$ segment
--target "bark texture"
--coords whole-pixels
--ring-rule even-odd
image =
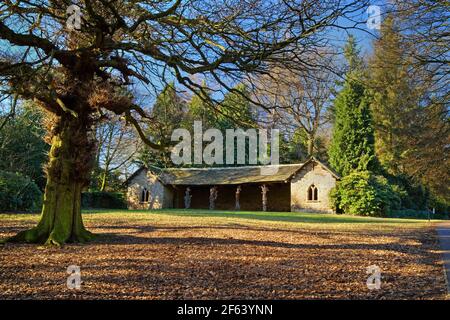
[[[8,240],[12,242],[42,243],[54,245],[60,245],[66,242],[86,242],[94,236],[84,228],[81,213],[81,191],[88,184],[91,167],[92,149],[93,143],[89,137],[89,124],[88,117],[76,116],[54,116],[49,137],[51,145],[47,167],[47,181],[40,221],[36,227],[21,232]]]

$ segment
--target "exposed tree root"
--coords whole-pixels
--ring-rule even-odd
[[[0,244],[11,243],[25,243],[42,244],[50,246],[61,246],[65,243],[85,243],[90,241],[94,239],[95,235],[87,230],[83,229],[75,233],[72,233],[69,238],[60,233],[54,232],[49,233],[39,229],[38,226],[30,229],[22,231],[15,235],[9,238],[3,239],[0,242]]]

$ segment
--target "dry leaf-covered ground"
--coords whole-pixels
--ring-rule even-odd
[[[86,226],[100,236],[93,242],[83,245],[67,245],[62,248],[39,247],[35,245],[13,244],[0,245],[0,299],[72,299],[227,299],[231,298],[252,299],[394,299],[427,299],[446,298],[446,289],[439,246],[433,224],[413,220],[383,219],[316,214],[292,213],[234,213],[199,211],[146,211],[84,213]],[[2,214],[0,218],[0,237],[5,237],[34,224],[39,216],[23,214]],[[82,282],[80,290],[69,290],[66,285],[68,265],[80,265]],[[368,290],[366,268],[372,265],[380,266],[382,276],[380,290]]]

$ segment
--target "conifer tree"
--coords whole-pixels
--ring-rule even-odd
[[[333,135],[329,151],[329,161],[332,167],[340,174],[345,176],[354,170],[371,170],[375,168],[374,139],[374,135],[370,107],[370,98],[363,82],[364,76],[361,65],[362,64],[354,38],[350,37],[345,49],[345,55],[348,62],[348,70],[341,90],[335,99],[333,108],[335,117],[334,122]]]
[[[188,130],[192,130],[193,122],[196,121],[201,121],[203,128],[209,128],[214,126],[214,109],[212,105],[211,98],[209,97],[210,91],[205,82],[203,82],[201,90],[198,95],[196,94],[193,95],[188,105],[188,116],[186,120],[186,125]]]
[[[176,90],[175,84],[172,82],[167,85],[158,96],[151,112],[151,116],[155,124],[147,130],[147,134],[152,138],[152,140],[161,145],[167,147],[171,144],[171,135],[174,129],[180,127],[186,115],[186,110],[185,103],[178,94]],[[170,153],[167,148],[164,152],[154,150],[146,146],[139,156],[139,160],[146,164],[151,164],[164,167],[171,166],[170,157]]]
[[[411,67],[408,55],[408,50],[405,45],[393,15],[388,15],[382,24],[380,38],[374,42],[374,53],[370,61],[370,85],[373,91],[373,98],[371,106],[374,121],[376,154],[382,166],[386,169],[388,173],[396,175],[405,173],[405,164],[410,146],[408,142],[409,137],[419,134],[419,128],[417,128],[417,117],[420,113],[419,98],[420,90],[414,82],[418,78],[410,73]]]
[[[252,111],[252,107],[250,101],[244,97],[250,95],[248,87],[244,84],[238,84],[234,89],[238,92],[230,92],[226,94],[222,102],[220,103],[216,123],[222,129],[227,129],[239,127],[242,128],[250,128],[255,126],[255,120]]]

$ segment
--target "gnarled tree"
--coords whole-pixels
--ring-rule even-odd
[[[233,84],[247,74],[267,72],[267,63],[279,63],[285,66],[307,66],[302,56],[284,58],[293,47],[310,52],[322,42],[326,28],[336,26],[337,19],[348,13],[352,14],[359,8],[365,9],[365,3],[360,1],[335,1],[313,0],[296,1],[278,0],[225,0],[219,1],[197,0],[160,0],[144,1],[80,0],[75,2],[82,14],[80,28],[76,30],[67,27],[68,18],[71,23],[78,10],[71,11],[71,17],[66,12],[72,1],[66,0],[33,1],[5,0],[0,5],[0,76],[2,95],[17,95],[20,99],[34,99],[48,114],[48,141],[51,145],[47,169],[47,182],[41,219],[36,227],[19,233],[10,240],[54,244],[89,240],[92,236],[83,226],[80,208],[80,193],[87,184],[95,149],[94,129],[96,124],[105,120],[104,111],[108,110],[124,117],[130,125],[134,126],[142,140],[153,148],[161,148],[146,137],[140,125],[144,119],[152,121],[145,109],[131,96],[124,93],[137,86],[157,86],[161,81],[175,79],[184,86],[197,92],[205,90],[189,76],[197,74],[215,81],[215,90],[219,86],[227,90],[233,90]]]

